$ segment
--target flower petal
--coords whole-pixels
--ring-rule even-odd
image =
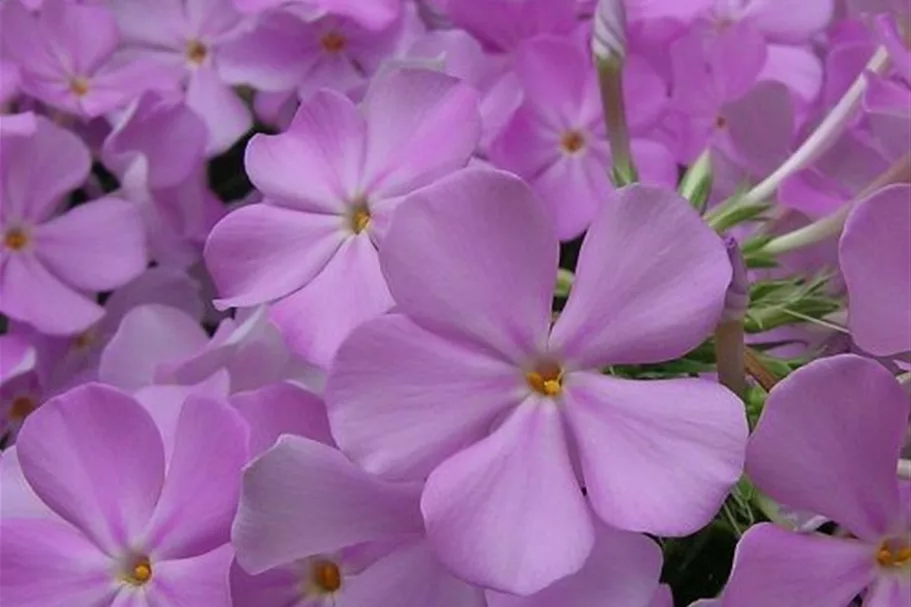
[[[340,597],[340,605],[394,605],[398,607],[427,607],[431,606],[460,607],[487,607],[483,590],[458,579],[448,572],[439,562],[426,542],[421,541],[406,545],[381,559],[357,575],[352,577]]]
[[[794,509],[825,515],[858,536],[870,540],[888,532],[899,513],[895,465],[904,441],[909,413],[908,397],[895,378],[875,361],[853,355],[840,355],[815,361],[793,373],[775,387],[769,396],[748,449],[747,472],[760,489],[773,499]]]
[[[76,529],[60,521],[29,519],[4,519],[0,525],[0,568],[3,572],[0,582],[0,593],[5,603],[19,607],[41,607],[69,605],[108,605],[117,591],[117,586],[111,574],[111,559]]]
[[[585,500],[571,464],[559,410],[551,404],[532,397],[507,418],[503,425],[488,437],[456,454],[437,467],[427,480],[421,502],[429,539],[440,559],[455,575],[475,584],[509,593],[526,595],[537,592],[555,581],[578,571],[589,557],[594,541],[594,531]]]
[[[245,471],[239,507],[232,531],[232,541],[237,551],[238,562],[249,573],[256,574],[300,558],[333,551],[356,544],[422,530],[422,525],[418,508],[418,487],[412,484],[384,482],[364,472],[334,448],[302,437],[282,436],[276,445],[254,461]]]
[[[354,104],[344,95],[328,90],[320,90],[299,107],[288,131],[278,135],[256,135],[248,145],[245,159],[246,169],[253,184],[267,196],[309,211],[325,213],[338,213],[344,210],[346,198],[362,193],[355,191],[360,182],[364,150],[365,124]]]
[[[253,125],[253,118],[249,109],[229,85],[223,82],[215,70],[209,67],[201,67],[191,75],[187,89],[186,98],[187,105],[199,115],[205,122],[209,132],[207,151],[212,156],[226,151],[240,139]]]
[[[364,188],[371,193],[376,190],[384,197],[398,196],[409,192],[466,165],[479,140],[481,128],[477,94],[473,87],[443,73],[427,70],[401,69],[379,77],[370,86],[362,109],[367,125],[367,142],[364,171]]]
[[[345,241],[315,278],[299,290],[271,306],[270,317],[282,334],[289,348],[306,361],[327,369],[339,346],[354,328],[366,321],[379,316],[392,308],[393,302],[380,267],[376,249],[365,232]]]
[[[856,540],[830,537],[819,534],[801,534],[782,529],[772,524],[762,523],[748,530],[738,544],[731,576],[724,594],[724,604],[739,607],[805,607],[809,605],[846,605],[874,579],[875,570],[874,548]]]
[[[49,217],[63,196],[81,185],[88,176],[91,165],[91,155],[84,143],[73,133],[54,124],[44,117],[37,116],[35,133],[28,137],[5,137],[0,140],[0,154],[3,158],[2,166],[2,182],[4,189],[2,220],[7,225],[10,220],[23,219],[39,222]]]
[[[231,521],[235,513],[240,487],[241,470],[247,460],[247,428],[239,414],[226,404],[210,398],[191,395],[182,408],[178,419],[173,451],[164,485],[154,514],[146,531],[146,538],[157,558],[178,559],[197,556],[214,549],[229,541]],[[227,561],[224,574],[227,585]]]
[[[524,379],[518,369],[493,357],[487,352],[464,340],[450,340],[424,330],[403,316],[389,315],[369,322],[356,329],[340,349],[330,370],[326,391],[327,406],[333,435],[345,453],[368,471],[395,478],[424,479],[439,462],[483,437],[497,416],[506,409],[519,403],[524,395]]]
[[[22,471],[35,493],[57,514],[75,526],[105,552],[124,548],[141,532],[152,513],[161,491],[165,468],[162,441],[154,422],[139,403],[118,391],[100,384],[85,384],[50,400],[28,417],[19,434],[17,449]]]
[[[105,311],[93,301],[63,284],[29,253],[11,255],[6,259],[0,259],[0,312],[14,319],[28,323],[43,333],[54,335],[71,335],[84,330],[98,321]]]
[[[36,256],[56,275],[71,285],[89,291],[108,291],[123,285],[141,274],[147,263],[145,244],[144,224],[137,205],[123,200],[107,198],[79,206],[35,229]]]
[[[582,246],[577,266],[576,279],[568,302],[552,332],[550,348],[560,352],[579,367],[591,367],[613,364],[657,362],[678,357],[698,345],[714,328],[719,318],[725,293],[731,278],[731,268],[721,240],[702,220],[686,200],[670,191],[655,187],[634,185],[615,191],[608,199],[595,219]]]
[[[403,312],[421,324],[467,335],[494,348],[511,360],[521,360],[542,346],[548,326],[558,258],[558,242],[542,205],[522,181],[506,173],[484,169],[467,169],[411,194],[399,208],[380,255],[393,298]]]
[[[603,521],[617,528],[669,536],[687,535],[707,524],[718,511],[729,490],[741,476],[748,429],[742,403],[734,394],[717,384],[697,379],[634,381],[582,372],[568,375],[564,382],[566,403],[565,410],[580,451],[583,475],[591,504]]]
[[[97,377],[103,382],[127,391],[132,391],[154,383],[157,369],[162,365],[189,358],[208,344],[208,336],[196,319],[181,310],[160,304],[148,304],[135,307],[124,316],[118,328],[101,353]]]
[[[489,607],[590,607],[594,605],[640,606],[645,607],[656,592],[662,564],[661,550],[656,542],[642,535],[613,529],[598,523],[595,529],[596,539],[592,552],[582,569],[576,573],[560,580],[531,596],[521,597],[493,592],[488,593]]]
[[[228,580],[229,571],[234,555],[233,548],[229,545],[224,545],[209,552],[194,557],[177,560],[165,560],[154,564],[153,576],[145,593],[150,606],[155,605],[228,607],[231,603],[230,590]]]
[[[273,445],[282,434],[301,436],[334,446],[323,401],[316,395],[290,382],[282,382],[234,395],[230,402],[241,414],[248,423],[250,430],[250,454],[254,457],[260,455]]]
[[[207,267],[222,297],[215,302],[222,307],[257,305],[286,295],[311,281],[326,265],[343,242],[343,219],[337,216],[296,211],[269,204],[256,204],[231,212],[215,226],[208,237],[204,252]]]
[[[908,253],[911,242],[911,206],[907,203],[911,195],[911,185],[894,185],[882,189],[857,204],[846,223],[839,247],[839,256],[849,295],[849,325],[854,339],[860,347],[874,354],[884,356],[903,353],[911,350],[911,287],[911,257]]]

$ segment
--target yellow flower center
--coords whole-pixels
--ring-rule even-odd
[[[351,229],[355,234],[359,234],[367,228],[371,220],[371,215],[366,203],[359,203],[354,208],[350,215],[349,224]]]
[[[14,398],[11,404],[9,414],[10,418],[14,420],[23,420],[38,407],[35,401],[32,397],[24,395]]]
[[[70,91],[77,97],[83,97],[89,92],[89,83],[88,79],[82,76],[74,76],[69,80]]]
[[[131,561],[124,576],[124,580],[129,583],[136,586],[140,586],[146,583],[152,578],[153,572],[149,558],[146,556],[140,556]]]
[[[347,39],[341,34],[334,31],[330,31],[323,35],[320,41],[321,45],[326,52],[335,54],[344,50],[347,45]]]
[[[569,154],[577,153],[585,147],[586,141],[584,135],[577,130],[570,130],[562,135],[560,142],[560,146],[563,151]]]
[[[880,566],[890,568],[897,568],[907,566],[911,566],[911,544],[907,541],[902,540],[895,538],[891,538],[882,542],[876,554],[876,559]]]
[[[528,385],[531,389],[540,394],[551,397],[559,395],[562,391],[562,386],[563,370],[559,365],[549,362],[539,364],[533,371],[526,373],[525,378]]]
[[[204,62],[208,54],[208,49],[206,45],[200,41],[196,40],[191,40],[187,42],[186,51],[186,58],[192,63],[199,65]]]
[[[13,228],[5,233],[3,240],[4,247],[14,251],[20,251],[28,245],[29,241],[28,235],[22,228]]]
[[[316,592],[320,594],[330,594],[339,590],[342,584],[342,574],[338,565],[330,560],[317,560],[311,565],[310,578],[311,585]]]

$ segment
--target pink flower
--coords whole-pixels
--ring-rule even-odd
[[[580,45],[570,39],[538,38],[520,45],[514,62],[526,96],[524,102],[492,145],[491,160],[499,166],[515,172],[528,180],[545,203],[555,222],[557,235],[563,240],[573,239],[586,229],[612,188],[607,167],[611,166],[610,150],[607,139],[596,71]],[[667,100],[667,86],[644,60],[628,61],[625,73],[629,125],[634,135],[644,135],[661,115]],[[633,152],[645,183],[673,186],[678,178],[674,157],[659,143],[645,139],[633,139]]]
[[[491,51],[511,52],[524,40],[543,34],[568,34],[578,26],[573,1],[533,0],[447,0],[446,10],[455,25],[466,30],[474,36]]]
[[[657,188],[633,186],[607,197],[583,244],[570,299],[553,327],[551,311],[559,244],[542,205],[522,181],[504,172],[469,169],[412,194],[399,210],[380,258],[399,313],[372,320],[355,330],[340,349],[330,371],[326,393],[331,427],[340,447],[369,471],[394,478],[428,479],[421,500],[429,537],[444,563],[465,580],[506,592],[528,595],[582,568],[592,549],[595,534],[587,501],[604,522],[619,529],[667,535],[686,535],[709,521],[740,473],[747,431],[741,402],[726,389],[703,380],[631,381],[601,374],[605,366],[671,360],[699,344],[718,321],[731,272],[723,244],[681,197]],[[576,456],[588,499],[584,496],[572,462]]]
[[[404,69],[375,81],[361,109],[342,95],[324,89],[301,107],[288,131],[278,136],[257,135],[248,146],[246,161],[251,180],[265,194],[265,202],[233,212],[215,226],[205,247],[205,260],[222,297],[216,304],[222,306],[249,306],[276,300],[270,313],[292,349],[308,361],[324,366],[330,361],[339,343],[353,327],[388,310],[392,304],[376,253],[402,196],[465,165],[477,142],[480,127],[474,90],[441,73]]]
[[[54,218],[54,213],[64,195],[81,185],[89,174],[90,153],[75,135],[39,117],[35,134],[30,137],[3,137],[0,141],[0,152],[3,158],[0,174],[3,196],[0,207],[0,311],[10,317],[30,324],[42,332],[63,335],[78,333],[99,320],[104,312],[86,293],[112,290],[138,276],[147,265],[142,222],[136,206],[111,197],[86,203]]]
[[[485,607],[484,592],[453,577],[435,557],[424,536],[419,504],[421,484],[386,482],[372,477],[358,468],[333,447],[297,436],[283,436],[275,446],[254,461],[245,471],[239,507],[232,534],[238,560],[231,572],[232,595],[236,605],[321,607],[333,605],[394,605],[398,607]]]
[[[723,596],[723,604],[731,607],[845,605],[866,589],[864,605],[898,607],[911,599],[911,483],[896,479],[896,462],[903,445],[909,412],[908,396],[893,376],[876,362],[853,355],[842,355],[812,362],[778,384],[769,397],[748,449],[747,472],[760,489],[774,500],[795,509],[820,513],[838,524],[848,533],[842,537],[788,531],[771,524],[760,524],[746,532],[738,547],[733,572]]]
[[[228,544],[230,522],[235,512],[241,466],[246,458],[244,422],[227,406],[208,399],[190,400],[181,411],[170,456],[166,459],[163,435],[143,407],[126,395],[98,384],[88,384],[54,399],[33,414],[22,429],[16,450],[23,478],[46,509],[45,514],[23,519],[5,510],[0,523],[0,566],[4,572],[0,584],[3,599],[21,607],[71,604],[101,606],[152,604],[180,604],[219,607],[230,605],[226,576],[233,552]]]
[[[858,346],[871,353],[880,356],[900,355],[911,351],[911,250],[911,185],[901,184],[882,188],[858,203],[847,220],[839,245],[839,258],[847,286],[849,299],[849,326],[853,337]]]
[[[143,90],[167,85],[166,75],[154,63],[133,60],[115,53],[120,41],[114,16],[108,7],[98,3],[78,3],[67,0],[46,0],[38,14],[31,14],[16,0],[3,3],[2,14],[4,26],[3,49],[21,68],[22,90],[49,105],[80,116],[95,117],[124,105]]]
[[[389,26],[402,12],[402,0],[373,0],[366,2],[359,0],[234,0],[238,10],[245,12],[262,12],[282,6],[308,20],[316,19],[326,15],[331,15],[349,18],[365,28],[373,30],[380,30]]]

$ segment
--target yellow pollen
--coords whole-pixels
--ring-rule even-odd
[[[313,586],[321,593],[326,594],[336,592],[342,586],[342,575],[338,565],[331,561],[325,560],[321,560],[313,564],[311,572],[311,578]]]
[[[320,42],[324,50],[330,53],[338,53],[345,49],[347,42],[346,38],[338,32],[331,31],[323,35]]]
[[[557,365],[550,363],[541,365],[533,371],[527,373],[525,377],[529,387],[540,394],[551,397],[559,395],[562,390],[562,369]]]
[[[152,568],[148,557],[141,557],[132,565],[126,577],[127,582],[134,585],[140,585],[144,584],[150,580],[152,576]]]
[[[5,247],[14,251],[19,251],[26,247],[29,241],[29,238],[25,231],[20,228],[14,228],[5,233],[3,241]]]
[[[191,40],[187,42],[186,55],[189,61],[198,65],[203,63],[208,54],[208,50],[205,44],[197,40]]]
[[[89,92],[89,81],[85,77],[79,76],[75,76],[71,78],[69,83],[71,92],[78,97],[83,97]]]
[[[879,564],[884,567],[899,567],[911,565],[911,545],[903,545],[895,546],[893,541],[885,540],[881,545],[877,552],[876,559]]]
[[[578,152],[584,147],[586,142],[583,134],[576,130],[570,130],[563,134],[560,143],[561,148],[566,152],[572,154]]]
[[[23,420],[31,413],[35,410],[37,406],[34,400],[28,396],[20,396],[13,399],[10,408],[9,417],[14,420]]]
[[[359,234],[367,228],[371,220],[371,215],[365,203],[360,205],[356,206],[350,217],[350,227],[355,234]]]

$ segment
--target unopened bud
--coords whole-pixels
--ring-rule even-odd
[[[599,0],[594,17],[592,45],[592,51],[598,59],[606,61],[613,57],[624,58],[626,54],[626,16],[624,0]]]

